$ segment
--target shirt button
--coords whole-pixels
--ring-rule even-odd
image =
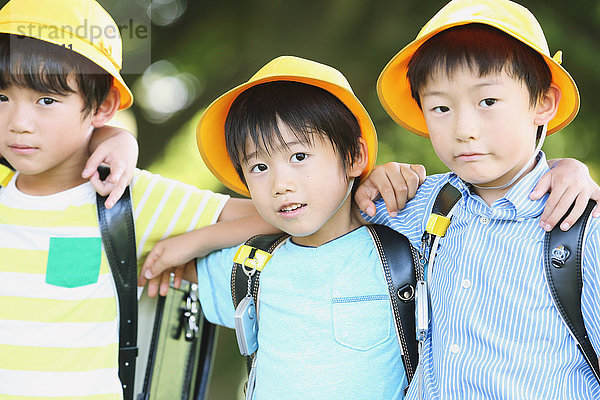
[[[456,344],[452,344],[449,349],[451,353],[456,354],[460,351],[460,347]]]
[[[461,286],[465,289],[469,289],[470,288],[472,284],[470,280],[468,279],[463,279],[462,282]]]
[[[479,220],[480,223],[484,225],[487,225],[490,221],[491,220],[487,217],[483,216],[481,216]]]

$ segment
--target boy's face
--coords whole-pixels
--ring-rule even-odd
[[[88,140],[92,131],[91,116],[83,117],[84,99],[77,93],[59,95],[39,92],[26,88],[12,86],[4,90],[0,90],[0,152],[21,175],[17,184],[35,180],[56,178],[68,180],[72,177],[79,177],[88,155]]]
[[[495,73],[480,77],[468,67],[461,67],[449,76],[443,71],[434,74],[420,93],[423,112],[434,150],[441,160],[464,181],[481,186],[495,187],[509,182],[529,160],[535,148],[535,139],[539,118],[536,119],[536,107],[530,106],[530,97],[526,87],[505,72]]]
[[[293,236],[296,243],[309,246],[317,246],[342,235],[358,226],[350,210],[351,199],[347,194],[350,183],[342,167],[341,158],[327,139],[319,135],[315,135],[312,145],[300,142],[286,124],[280,123],[279,127],[285,143],[274,143],[268,153],[263,149],[258,149],[249,141],[247,162],[241,163],[245,179],[253,201],[258,211],[266,221]],[[348,176],[353,177],[359,176],[363,168],[357,165],[349,168]]]

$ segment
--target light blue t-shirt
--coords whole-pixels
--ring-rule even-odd
[[[374,245],[366,228],[362,227],[316,248],[300,246],[288,240],[277,250],[260,275],[257,375],[254,400],[272,399],[387,400],[402,399],[407,384],[399,346],[395,331],[387,286]],[[230,278],[234,254],[238,248],[230,248],[213,253],[197,262],[200,300],[208,321],[233,328],[234,324],[234,310],[231,297]]]

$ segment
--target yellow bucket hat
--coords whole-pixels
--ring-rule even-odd
[[[519,4],[506,0],[453,0],[445,6],[423,27],[414,40],[393,57],[380,74],[377,84],[377,93],[385,110],[399,124],[412,132],[425,137],[429,136],[422,111],[412,97],[407,75],[407,65],[418,48],[432,36],[451,27],[473,23],[481,23],[497,28],[532,48],[543,56],[552,73],[552,81],[560,87],[562,94],[557,114],[548,124],[548,134],[554,133],[569,124],[575,117],[579,109],[580,100],[576,84],[567,71],[560,65],[562,61],[562,52],[558,51],[552,58],[545,37],[541,27],[531,12]]]
[[[114,85],[118,90],[121,96],[120,110],[130,107],[133,102],[133,96],[120,74],[122,66],[122,43],[119,29],[110,15],[94,0],[12,0],[0,10],[0,33],[31,37],[71,49],[95,63],[114,77]]]
[[[203,114],[197,126],[197,143],[199,151],[205,163],[215,176],[230,189],[245,196],[250,196],[249,191],[239,177],[231,161],[226,148],[225,139],[225,121],[232,103],[244,91],[259,84],[275,81],[291,81],[309,84],[323,89],[335,95],[353,114],[358,120],[363,138],[366,142],[368,147],[368,164],[360,179],[364,179],[374,167],[377,151],[377,138],[375,128],[368,113],[353,92],[346,78],[338,71],[332,67],[308,60],[291,56],[281,56],[271,61],[264,66],[246,82],[232,89],[218,98],[210,104]]]

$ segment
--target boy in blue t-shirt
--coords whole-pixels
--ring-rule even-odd
[[[455,186],[462,196],[453,210],[452,219],[444,237],[439,240],[434,262],[429,263],[426,273],[430,296],[431,316],[418,369],[407,393],[408,399],[531,399],[600,398],[600,386],[555,307],[545,280],[543,259],[545,231],[539,222],[547,197],[531,201],[528,195],[548,169],[544,153],[540,149],[545,136],[561,129],[575,117],[579,106],[579,95],[573,79],[560,65],[561,53],[551,57],[542,31],[534,16],[522,6],[506,0],[453,0],[428,22],[414,41],[397,54],[384,69],[378,81],[378,93],[384,107],[396,121],[416,134],[430,138],[435,152],[452,172],[429,177],[395,218],[388,214],[382,201],[377,202],[377,213],[368,222],[385,224],[404,234],[422,251],[421,239],[436,196],[445,182]],[[583,285],[581,309],[590,340],[597,353],[600,347],[600,220],[590,219],[583,242]]]
[[[280,57],[268,63],[249,81],[226,93],[208,107],[198,126],[198,145],[205,162],[224,184],[241,194],[249,195],[265,221],[291,235],[273,255],[260,274],[258,349],[256,356],[256,379],[253,399],[366,399],[401,399],[407,384],[399,344],[395,333],[387,286],[372,239],[351,209],[351,192],[356,181],[366,176],[373,167],[376,155],[376,133],[370,118],[341,73],[331,67],[296,57]],[[212,253],[185,268],[187,279],[199,282],[199,294],[204,313],[211,322],[234,328],[234,308],[231,295],[231,268],[237,246]],[[143,266],[155,273],[176,256],[178,248],[203,248],[196,231],[158,243]]]

